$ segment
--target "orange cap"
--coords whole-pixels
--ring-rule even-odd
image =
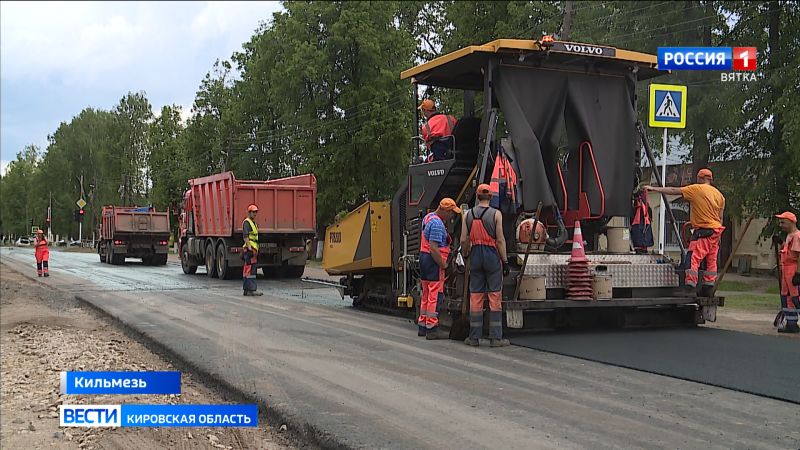
[[[248,212],[256,212],[258,211],[258,207],[254,204],[252,204],[248,206]]]
[[[444,210],[451,211],[455,212],[460,214],[462,210],[457,205],[453,199],[449,198],[444,198],[440,201],[439,208]]]
[[[797,218],[795,214],[787,211],[782,213],[775,216],[777,218],[781,219],[785,219],[797,224]]]
[[[436,109],[434,101],[430,99],[424,99],[420,104],[418,108],[419,109],[425,111],[435,111]]]
[[[710,179],[713,179],[713,175],[711,171],[709,169],[705,168],[704,169],[700,169],[697,175],[698,178],[702,177]]]
[[[477,186],[476,192],[479,194],[487,194],[491,192],[491,188],[489,185],[485,184],[481,184]]]

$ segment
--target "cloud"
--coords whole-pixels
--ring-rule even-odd
[[[278,2],[17,2],[2,1],[0,5],[0,69],[2,116],[2,159],[12,159],[14,153],[30,142],[45,146],[47,134],[55,130],[53,125],[68,120],[88,106],[110,110],[128,91],[145,91],[155,111],[165,104],[191,105],[200,82],[215,60],[228,58],[249,40],[261,22],[271,20],[273,13],[282,9]]]

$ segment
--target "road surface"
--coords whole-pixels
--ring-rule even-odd
[[[295,281],[258,280],[265,297],[241,297],[241,281],[210,281],[203,275],[185,276],[178,266],[150,267],[132,263],[120,267],[101,264],[96,255],[53,251],[51,255],[51,278],[37,281],[68,290],[82,299],[102,309],[198,368],[267,403],[268,413],[278,416],[323,444],[362,448],[636,448],[800,448],[800,408],[795,404],[721,388],[520,347],[499,349],[471,348],[450,340],[432,342],[416,337],[415,328],[408,320],[349,309],[332,288]],[[31,249],[1,250],[2,262],[15,269],[33,274]]]

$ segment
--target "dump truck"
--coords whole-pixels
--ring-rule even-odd
[[[523,330],[548,330],[579,325],[641,326],[698,324],[715,318],[716,308],[724,304],[724,298],[686,294],[680,287],[684,268],[663,254],[635,252],[630,240],[631,208],[638,188],[650,180],[642,180],[642,150],[658,172],[641,120],[637,119],[637,83],[670,74],[658,68],[656,56],[607,46],[557,41],[546,37],[541,40],[502,39],[466,47],[402,72],[400,78],[410,80],[416,108],[422,87],[463,91],[464,113],[446,138],[450,145],[448,158],[432,161],[422,154],[417,128],[411,132],[411,162],[405,179],[391,200],[367,202],[326,228],[322,267],[331,275],[340,275],[340,291],[359,308],[418,316],[420,291],[419,262],[421,223],[425,214],[436,209],[441,199],[449,196],[464,209],[474,206],[476,185],[483,183],[495,185],[492,201],[502,214],[511,272],[504,280],[502,295],[505,328]],[[439,317],[441,326],[448,327],[468,314],[468,275],[460,250],[461,221],[459,216],[446,225],[453,238]],[[588,265],[578,277],[570,265],[574,231],[580,226]],[[482,108],[475,108],[475,98],[482,98]],[[573,295],[577,284],[582,283],[579,296]],[[685,255],[678,231],[674,232]]]
[[[183,272],[187,274],[195,274],[198,266],[204,265],[208,277],[225,279],[240,277],[242,268],[243,222],[247,215],[247,207],[253,203],[260,209],[255,221],[259,231],[259,251],[257,265],[267,277],[299,278],[303,275],[307,258],[306,241],[313,238],[316,232],[316,179],[313,174],[309,174],[267,181],[238,180],[232,171],[189,180],[190,187],[185,193],[180,217],[179,250]]]
[[[169,212],[158,212],[152,207],[136,207],[114,206],[109,205],[102,208],[97,249],[101,261],[114,265],[124,264],[126,258],[141,258],[143,263],[149,265],[165,265],[167,261],[170,230]]]

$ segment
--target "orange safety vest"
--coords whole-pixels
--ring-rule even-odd
[[[480,216],[476,216],[473,207],[467,214],[467,221],[468,233],[470,242],[472,246],[482,245],[497,248],[496,237],[497,230],[493,227],[487,228],[485,223],[484,218],[488,212],[494,212],[491,216],[485,218],[494,224],[497,210],[491,207],[486,207]]]
[[[453,116],[440,113],[435,113],[422,126],[421,132],[423,139],[428,147],[430,147],[431,143],[435,140],[442,137],[451,136],[456,123],[456,119]]]
[[[502,152],[497,154],[490,183],[490,191],[492,195],[494,204],[495,198],[499,196],[499,189],[501,181],[506,181],[507,189],[507,194],[514,203],[516,203],[516,194],[517,176],[507,157]],[[498,198],[497,203],[499,207],[500,202]]]
[[[430,244],[428,240],[425,236],[425,226],[431,221],[435,219],[442,221],[435,212],[431,212],[426,215],[423,219],[423,224],[421,232],[420,253],[426,253],[430,254],[431,252]],[[450,246],[452,239],[448,233],[447,238],[447,245],[443,247],[441,246],[439,247],[440,253],[443,259],[447,260],[450,250]]]

